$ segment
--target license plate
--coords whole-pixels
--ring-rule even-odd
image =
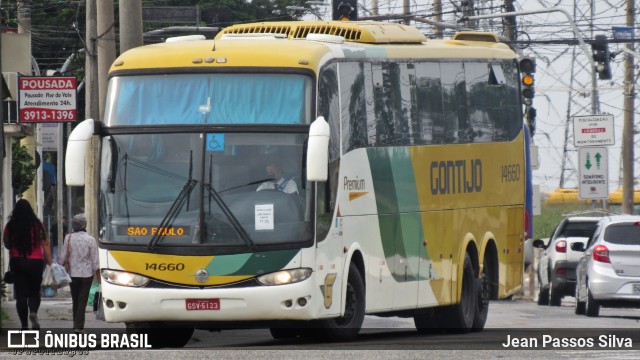
[[[640,284],[633,284],[633,294],[638,295],[640,295]]]
[[[203,310],[220,310],[220,299],[215,298],[213,299],[186,299],[186,311]]]

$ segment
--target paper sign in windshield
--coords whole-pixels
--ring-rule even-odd
[[[274,208],[273,204],[260,204],[255,206],[255,231],[264,230],[274,230]]]

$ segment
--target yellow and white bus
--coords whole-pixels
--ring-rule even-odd
[[[447,40],[429,40],[417,29],[399,24],[370,22],[283,22],[235,25],[225,29],[212,40],[190,38],[136,48],[122,54],[111,67],[104,119],[83,121],[71,134],[66,157],[68,185],[85,185],[84,156],[99,158],[99,181],[90,197],[98,202],[100,260],[105,317],[108,322],[124,322],[130,331],[148,330],[153,346],[184,346],[195,329],[223,329],[229,327],[268,327],[275,338],[299,336],[308,329],[333,341],[356,338],[366,315],[413,317],[420,332],[442,327],[464,332],[484,329],[490,299],[505,298],[521,289],[525,227],[525,145],[517,54],[490,33],[462,32]],[[91,154],[87,145],[93,136],[100,139],[100,154]]]

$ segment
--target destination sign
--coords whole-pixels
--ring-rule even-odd
[[[177,226],[163,227],[143,225],[139,225],[131,226],[124,225],[117,227],[117,234],[121,236],[153,236],[157,235],[162,236],[169,236],[167,237],[176,236],[176,237],[183,236],[188,236],[190,233],[190,227]]]

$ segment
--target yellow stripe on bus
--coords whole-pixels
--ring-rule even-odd
[[[156,280],[177,284],[206,286],[211,285],[220,285],[238,282],[249,278],[252,276],[240,275],[218,276],[211,276],[204,282],[198,282],[195,277],[196,272],[201,269],[206,269],[214,259],[214,256],[193,256],[154,254],[136,252],[118,251],[110,251],[109,253],[117,262],[124,271],[140,274]]]

